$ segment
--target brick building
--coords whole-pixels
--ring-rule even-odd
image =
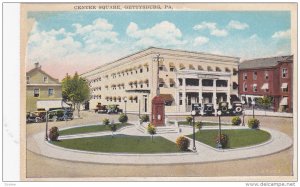
[[[262,58],[243,61],[239,66],[239,94],[242,100],[244,100],[249,106],[252,101],[259,97],[266,96],[270,96],[273,100],[273,104],[271,108],[275,111],[283,112],[292,112],[293,106],[292,85],[293,87],[293,56],[277,56],[279,57]]]

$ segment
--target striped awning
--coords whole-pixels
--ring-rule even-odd
[[[169,79],[170,83],[175,83],[174,79],[171,78]]]
[[[281,88],[284,89],[288,88],[288,83],[282,83]]]
[[[149,81],[150,80],[146,79],[145,78],[144,83],[148,83]]]
[[[164,83],[164,79],[163,78],[159,78],[159,83]]]
[[[269,89],[268,84],[269,83],[264,83],[261,88],[262,89],[264,90]]]
[[[288,97],[283,97],[280,102],[280,104],[281,106],[288,105],[287,98]]]
[[[174,63],[170,62],[169,65],[169,67],[175,67]]]
[[[179,69],[185,69],[185,66],[181,63],[179,67],[181,68]]]

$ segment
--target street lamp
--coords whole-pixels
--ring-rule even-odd
[[[152,58],[153,62],[157,62],[157,87],[156,94],[157,96],[160,95],[159,84],[159,64],[163,62],[164,60],[164,58],[159,56],[161,55],[159,54],[157,54],[155,58],[154,56],[153,60]]]
[[[242,126],[245,126],[244,120],[245,114],[244,106],[245,102],[244,100],[241,101],[242,105],[242,109],[243,113],[242,120]]]
[[[217,114],[219,117],[219,140],[217,146],[217,148],[221,149],[222,148],[221,139],[221,116],[222,112],[219,110],[217,113]]]
[[[191,113],[193,121],[193,151],[196,152],[195,139],[195,119],[196,111],[194,110],[192,110]]]
[[[254,114],[254,110],[255,102],[254,99],[251,103],[252,105],[253,117],[254,118],[255,118]]]
[[[46,123],[45,136],[45,141],[48,141],[48,114],[49,108],[47,107],[45,107],[46,113]]]
[[[126,109],[127,97],[124,97],[125,108],[125,112],[124,112],[126,116]]]

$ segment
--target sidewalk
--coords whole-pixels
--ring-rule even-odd
[[[186,153],[172,153],[150,154],[137,154],[115,153],[103,153],[80,151],[62,148],[44,141],[44,133],[41,132],[30,137],[28,137],[27,144],[29,150],[47,157],[78,162],[83,162],[109,164],[126,164],[137,165],[141,164],[146,165],[184,163],[201,163],[222,161],[239,159],[243,159],[273,154],[286,149],[292,146],[292,140],[285,134],[275,130],[263,128],[262,130],[268,131],[272,136],[271,140],[262,144],[250,147],[226,150],[219,150],[208,146],[200,142],[196,142],[197,153],[190,152]],[[178,136],[192,133],[191,127],[183,127],[181,133],[160,134],[162,135],[159,135],[174,142]],[[114,134],[129,134],[127,135],[149,136],[144,134],[137,130],[135,126],[121,129]],[[102,132],[100,133],[95,133],[85,134],[84,136],[101,136],[111,134],[111,132]],[[84,135],[77,135],[77,137],[83,136]]]

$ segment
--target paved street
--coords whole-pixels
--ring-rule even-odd
[[[66,161],[49,158],[36,154],[41,150],[27,151],[27,177],[31,178],[50,177],[85,177],[134,176],[154,176],[167,176],[171,177],[180,176],[197,176],[201,177],[208,176],[266,176],[270,175],[287,176],[292,176],[292,158],[293,160],[292,148],[271,155],[255,158],[230,161],[215,162],[211,163],[191,164],[153,165],[149,166],[143,165],[134,166],[128,165],[108,165]],[[268,128],[277,130],[286,134],[290,137],[293,137],[292,124],[292,118],[259,117],[263,128]],[[88,112],[82,112],[83,119],[76,119],[72,121],[64,122],[60,122],[50,123],[50,126],[57,126],[60,128],[68,126],[73,126],[85,123],[90,123],[101,122],[104,117],[101,115]],[[39,132],[44,132],[44,124],[29,124],[27,127],[27,134],[29,138],[33,135]],[[201,120],[210,121],[217,120],[215,117],[200,117]],[[129,115],[130,120],[136,120],[137,116]],[[231,117],[223,117],[222,121],[229,121]],[[107,117],[116,120],[118,116],[114,115],[113,115]],[[168,119],[184,119],[184,117],[171,117]]]

